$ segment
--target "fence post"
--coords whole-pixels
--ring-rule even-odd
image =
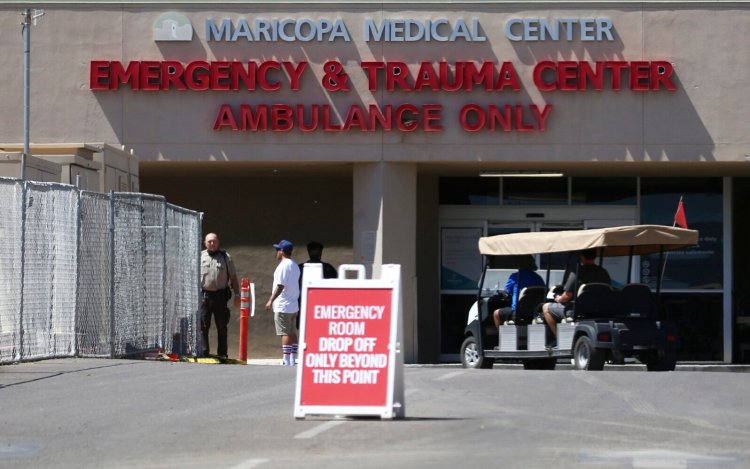
[[[167,319],[167,291],[166,287],[167,279],[167,241],[166,241],[168,233],[167,206],[166,200],[164,200],[162,205],[163,209],[162,212],[163,216],[162,223],[162,253],[163,257],[162,268],[162,323],[161,348],[165,348],[165,352],[173,352],[173,350],[166,350],[167,338],[166,339]]]
[[[110,358],[115,358],[115,272],[115,202],[114,191],[110,191],[110,207],[109,222],[110,244],[110,309],[109,313],[110,319]]]
[[[78,175],[76,180],[77,184],[77,187],[73,189],[77,192],[76,215],[76,276],[75,295],[74,318],[73,355],[77,357],[79,354],[80,343],[79,345],[79,313],[80,309],[78,304],[80,287],[81,259],[81,233],[82,219],[81,200],[80,179],[80,175]]]
[[[25,264],[25,236],[26,214],[26,204],[27,182],[22,179],[21,204],[21,248],[20,271],[20,300],[18,322],[19,320],[19,345],[16,358],[19,360],[23,360],[24,340],[24,325],[23,321],[24,303]]]
[[[193,350],[200,354],[201,330],[201,323],[200,316],[202,295],[201,297],[201,267],[200,262],[202,247],[202,232],[203,212],[200,212],[198,218],[198,226],[196,227],[198,243],[197,242],[196,265],[196,275],[197,283],[195,287],[197,290],[197,296],[198,300],[196,303],[196,334],[194,334],[194,339]]]

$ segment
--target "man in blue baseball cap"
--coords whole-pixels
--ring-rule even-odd
[[[274,273],[272,294],[265,306],[266,311],[273,311],[276,331],[277,336],[281,336],[283,365],[288,366],[295,366],[298,348],[298,341],[295,323],[299,308],[298,300],[299,296],[299,285],[300,271],[298,265],[291,260],[293,245],[289,240],[282,240],[273,246],[276,250],[276,257],[280,261]]]

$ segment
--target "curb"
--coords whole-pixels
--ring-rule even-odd
[[[731,372],[746,373],[750,372],[750,365],[736,364],[710,363],[690,363],[680,364],[678,363],[675,370],[679,372]],[[646,366],[642,364],[631,363],[623,365],[605,365],[604,371],[646,371]],[[461,363],[436,363],[434,364],[404,364],[405,368],[462,368]],[[248,359],[246,364],[261,366],[282,366],[279,358],[272,358],[268,359]],[[523,364],[505,363],[495,363],[492,369],[515,370],[523,370]],[[565,363],[558,363],[556,370],[573,370],[572,365]]]

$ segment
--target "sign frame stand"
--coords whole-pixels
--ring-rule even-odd
[[[339,266],[339,279],[324,279],[322,273],[322,264],[305,264],[304,271],[300,312],[299,351],[299,360],[297,365],[294,415],[295,419],[303,419],[308,416],[328,415],[342,417],[374,416],[383,419],[405,418],[404,381],[403,372],[404,368],[401,281],[401,266],[396,264],[383,264],[381,279],[365,279],[365,268],[361,265],[346,264]],[[314,367],[306,365],[305,356],[307,351],[312,350],[317,350],[312,341],[316,340],[314,322],[319,320],[311,316],[310,305],[315,308],[314,300],[309,302],[309,293],[327,293],[338,301],[336,292],[347,291],[352,294],[366,294],[368,290],[379,292],[381,296],[390,293],[389,306],[390,324],[388,324],[387,365],[387,380],[384,391],[386,396],[375,396],[382,399],[383,404],[359,404],[353,401],[350,393],[336,393],[336,388],[346,389],[344,384],[314,384],[310,377]],[[325,402],[311,403],[302,401],[312,396],[316,386],[325,389]],[[374,345],[378,339],[370,338],[370,343]],[[353,273],[357,278],[349,278]],[[337,377],[336,383],[340,383]]]

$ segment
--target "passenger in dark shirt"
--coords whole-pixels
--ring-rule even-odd
[[[554,335],[556,335],[556,324],[565,318],[568,305],[574,294],[577,285],[581,285],[587,283],[603,283],[610,284],[611,280],[607,271],[603,268],[595,263],[596,255],[596,249],[593,248],[579,252],[580,264],[578,271],[579,281],[575,272],[570,273],[564,287],[562,294],[555,297],[555,302],[544,303],[543,308],[543,313],[545,321]]]

